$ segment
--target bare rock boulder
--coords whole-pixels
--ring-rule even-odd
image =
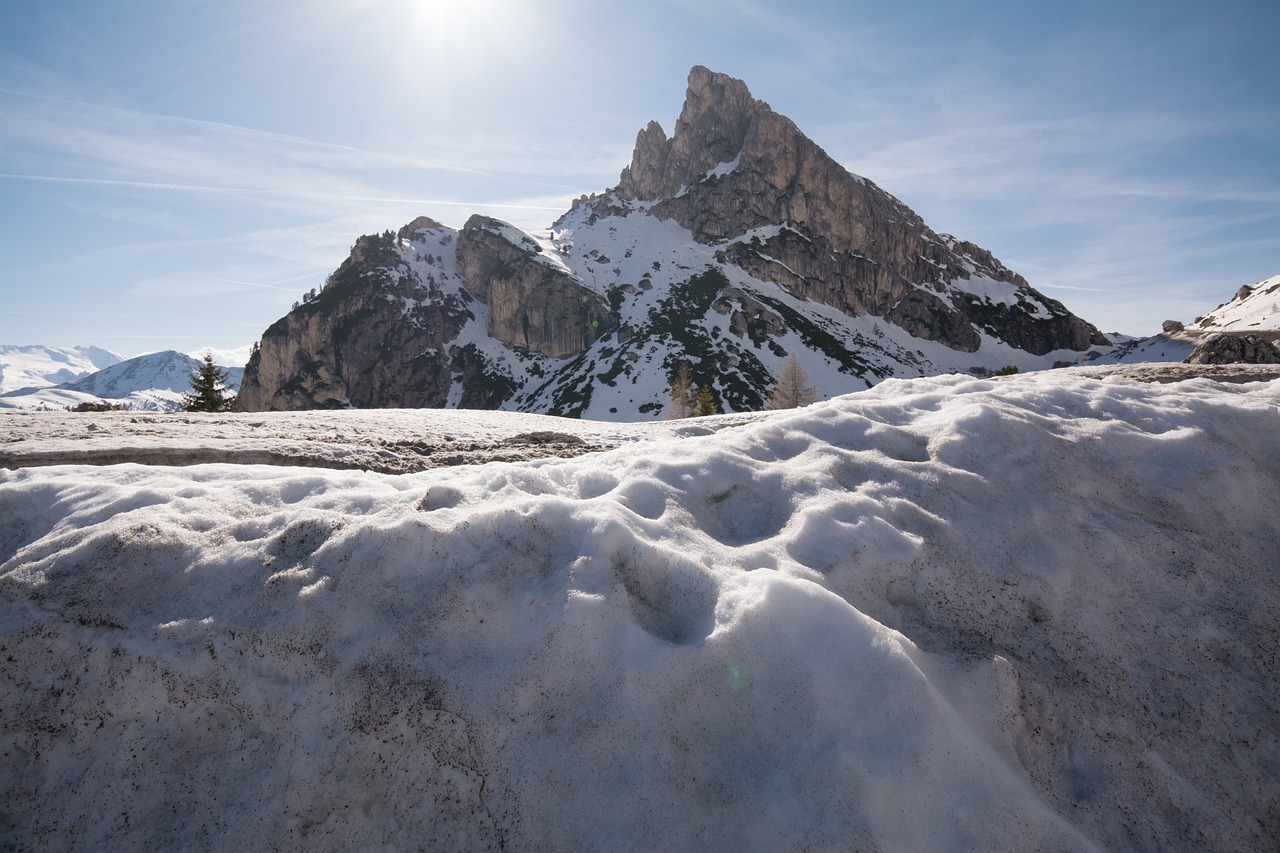
[[[1240,335],[1216,334],[1210,336],[1200,343],[1184,363],[1190,364],[1280,364],[1280,349],[1255,334]]]

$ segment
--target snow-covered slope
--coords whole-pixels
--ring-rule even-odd
[[[1120,335],[1110,336],[1116,345],[1109,350],[1095,350],[1083,360],[1096,365],[1135,364],[1153,362],[1183,362],[1206,336],[1218,333],[1245,335],[1257,334],[1266,340],[1280,341],[1280,275],[1253,284],[1241,287],[1232,300],[1219,306],[1190,325],[1183,327],[1176,323],[1166,324],[1166,331],[1150,337],[1136,338]]]
[[[16,345],[0,344],[0,394],[22,389],[45,387],[74,381],[96,371],[122,361],[124,357],[94,346],[85,347],[63,348],[34,345]]]
[[[1115,345],[1111,348],[1092,352],[1086,358],[1087,363],[1097,365],[1137,364],[1150,363],[1182,363],[1196,347],[1196,335],[1183,331],[1167,332],[1148,337],[1139,338],[1123,335],[1109,335]]]
[[[1232,300],[1219,306],[1207,315],[1196,319],[1194,328],[1204,332],[1224,332],[1236,334],[1257,333],[1273,340],[1280,335],[1280,274],[1240,289]]]
[[[1134,849],[1261,850],[1279,846],[1276,705],[1280,530],[1280,382],[1226,385],[1202,379],[1154,385],[1066,370],[987,381],[957,376],[900,381],[795,411],[670,424],[564,423],[566,432],[626,447],[569,460],[456,467],[403,476],[242,465],[49,467],[0,471],[0,754],[0,833],[17,848],[308,848],[992,851]],[[337,437],[383,428],[381,413],[217,416],[245,438],[283,418],[302,418]],[[467,437],[474,412],[393,412],[396,432]],[[482,436],[505,435],[490,412]]]
[[[561,411],[554,396],[587,398],[583,417],[606,419],[633,412],[660,414],[669,396],[669,374],[678,360],[690,360],[696,382],[712,387],[728,412],[762,409],[757,389],[768,389],[792,353],[797,353],[824,399],[864,389],[884,379],[994,370],[1011,364],[1026,372],[1080,359],[1080,351],[1060,350],[1037,355],[1014,347],[984,329],[974,329],[981,341],[977,352],[962,352],[938,342],[922,339],[875,315],[852,316],[805,298],[776,283],[761,280],[719,258],[734,245],[770,235],[762,232],[711,244],[701,243],[677,223],[639,214],[641,205],[615,200],[600,207],[614,212],[601,216],[592,205],[578,205],[548,234],[574,274],[588,287],[611,298],[630,337],[603,338],[573,363],[557,365],[553,383],[531,384],[504,407],[534,411]],[[1012,286],[993,282],[1001,288],[996,298],[1011,298]],[[967,287],[980,288],[980,280],[963,281]]]
[[[916,336],[876,315],[850,316],[723,261],[725,250],[780,231],[775,227],[717,243],[702,243],[676,222],[645,215],[644,205],[611,197],[578,204],[550,230],[527,232],[507,223],[485,220],[512,246],[526,247],[532,262],[568,276],[587,293],[611,306],[615,322],[580,354],[557,359],[506,344],[491,334],[491,307],[471,296],[457,265],[460,230],[422,218],[395,235],[361,237],[361,263],[345,265],[315,301],[300,307],[265,334],[264,341],[286,341],[254,355],[248,368],[268,386],[292,390],[313,382],[340,402],[375,408],[390,395],[426,406],[434,389],[416,390],[425,378],[443,383],[433,405],[547,413],[605,420],[660,418],[669,398],[669,380],[681,361],[689,362],[696,382],[711,389],[725,412],[761,410],[773,381],[794,352],[824,399],[864,389],[886,378],[993,371],[1011,365],[1025,372],[1078,361],[1083,353],[1065,349],[1036,354],[1014,346],[984,328],[973,327],[979,349],[968,353]],[[342,340],[325,323],[348,330],[372,310],[386,319],[375,324],[376,362],[362,363],[365,346]],[[975,275],[961,283],[973,299],[1015,300],[1014,286]],[[306,408],[327,403],[319,393],[280,406],[266,393],[254,408]],[[405,356],[387,341],[389,327],[396,327],[393,341],[412,335],[413,370],[402,368]],[[291,348],[305,335],[315,336],[320,353]],[[485,398],[495,388],[498,403]]]
[[[135,410],[170,411],[180,407],[182,395],[190,390],[190,377],[201,362],[189,355],[170,350],[143,355],[120,361],[76,380],[49,387],[23,390],[0,395],[0,409],[56,410],[87,403],[107,402]],[[243,374],[243,367],[228,368],[228,386],[233,389],[238,387]]]

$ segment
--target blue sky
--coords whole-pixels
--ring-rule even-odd
[[[699,63],[739,78],[849,169],[872,179],[915,209],[933,228],[984,245],[1038,288],[1105,330],[1150,335],[1168,317],[1188,321],[1231,297],[1238,287],[1280,272],[1280,1],[1053,2],[693,2],[348,0],[341,2],[126,0],[0,2],[0,344],[99,345],[127,355],[160,349],[231,348],[249,343],[341,262],[358,234],[397,228],[419,214],[459,227],[474,211],[545,229],[574,197],[615,185],[640,128],[653,118],[672,131],[691,66]]]

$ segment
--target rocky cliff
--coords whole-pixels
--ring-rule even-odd
[[[875,314],[922,337],[969,353],[981,345],[975,328],[986,328],[1019,348],[1041,355],[1055,349],[1081,350],[1106,341],[1097,330],[1037,292],[980,246],[935,234],[913,211],[869,180],[849,173],[784,117],[751,96],[743,82],[698,66],[691,71],[685,104],[671,140],[655,122],[639,133],[631,165],[624,170],[616,193],[622,198],[654,202],[650,215],[676,220],[703,243],[728,243],[723,258],[759,277],[851,315]],[[1009,285],[1012,299],[984,299],[985,281]],[[739,239],[757,229],[779,224],[788,226],[769,238]]]
[[[474,216],[459,231],[425,218],[380,236],[362,237],[319,295],[267,329],[247,368],[240,399],[247,410],[330,406],[471,406],[626,419],[662,411],[669,378],[683,361],[728,412],[759,408],[782,365],[794,351],[825,397],[863,388],[885,378],[962,370],[981,373],[1011,363],[1025,370],[1077,359],[1083,350],[1108,343],[1096,329],[1040,293],[981,247],[931,230],[914,212],[874,183],[846,171],[788,120],[751,96],[744,82],[699,67],[692,70],[684,106],[671,138],[654,121],[638,134],[634,155],[614,189],[579,200],[546,232],[526,232],[493,218]]]
[[[543,253],[536,240],[498,220],[474,215],[461,230],[457,246],[457,270],[470,291],[488,306],[488,334],[509,346],[558,359],[581,353],[614,323],[608,306],[601,296],[583,285],[560,259]]]

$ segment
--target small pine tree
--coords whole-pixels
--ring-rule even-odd
[[[205,354],[203,363],[194,369],[190,379],[192,392],[184,394],[182,400],[182,410],[189,412],[228,412],[239,411],[238,395],[229,394],[226,385],[229,373],[214,364],[211,355]]]
[[[768,400],[767,409],[774,410],[796,408],[815,402],[817,398],[817,388],[808,384],[809,377],[800,364],[795,354],[792,353],[787,363],[781,372]]]
[[[695,415],[696,403],[690,367],[687,362],[681,362],[674,377],[672,378],[670,388],[670,399],[665,416],[669,419],[684,419]]]
[[[695,405],[693,415],[699,417],[709,415],[719,414],[720,410],[713,393],[710,388],[703,386],[698,386],[695,391],[694,396]]]

